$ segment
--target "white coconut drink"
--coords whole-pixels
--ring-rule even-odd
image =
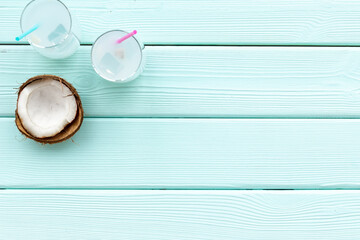
[[[27,137],[44,144],[48,143],[51,144],[64,141],[72,137],[79,129],[83,120],[83,110],[80,98],[75,88],[69,83],[60,77],[52,75],[40,75],[32,78],[25,82],[19,89],[17,103],[17,108],[15,113],[16,119],[16,124],[19,130]]]

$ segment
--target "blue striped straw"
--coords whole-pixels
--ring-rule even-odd
[[[16,41],[20,41],[20,40],[34,31],[39,28],[39,24],[35,24],[33,27],[19,36],[15,38]]]

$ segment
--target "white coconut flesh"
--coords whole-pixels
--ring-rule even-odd
[[[37,80],[27,85],[21,92],[18,99],[17,108],[19,117],[23,126],[29,133],[35,137],[40,138],[50,137],[54,136],[60,132],[70,123],[75,119],[77,111],[77,105],[76,100],[71,91],[67,86],[54,79],[48,78],[49,79]]]

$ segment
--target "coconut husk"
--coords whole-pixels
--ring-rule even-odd
[[[80,128],[82,124],[84,114],[82,105],[80,97],[77,92],[75,88],[68,82],[62,78],[54,75],[40,75],[31,78],[21,85],[18,92],[18,99],[22,90],[29,84],[35,81],[50,78],[56,80],[60,82],[69,88],[72,93],[73,93],[77,103],[77,111],[75,119],[70,123],[60,132],[54,136],[50,137],[42,138],[38,138],[33,136],[28,132],[26,130],[23,126],[20,118],[18,114],[17,107],[15,113],[15,122],[18,129],[23,134],[28,138],[32,139],[43,144],[53,144],[57,143],[62,142],[72,137]]]

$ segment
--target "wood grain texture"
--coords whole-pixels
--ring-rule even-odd
[[[0,46],[0,116],[13,116],[16,102],[16,89],[22,82],[35,75],[48,73],[62,76],[76,87],[82,99],[86,116],[91,117],[226,117],[325,118],[360,118],[360,48],[339,48],[317,47],[312,48],[296,47],[146,47],[147,63],[143,76],[128,84],[115,84],[101,79],[93,70],[90,61],[90,46],[83,46],[72,58],[59,61],[49,60],[39,55],[28,46]]]
[[[48,191],[36,191],[6,190],[0,192],[0,239],[7,239],[112,239],[194,239],[198,240],[221,239],[273,240],[284,239],[301,240],[305,239],[314,240],[320,239],[335,240],[351,240],[360,238],[360,191],[197,191],[114,191],[110,190],[88,191]]]
[[[231,119],[104,119],[99,118],[85,119],[82,127],[74,138],[74,143],[70,141],[50,146],[44,146],[22,137],[16,128],[13,119],[0,118],[0,188],[85,188],[192,189],[272,189],[276,188],[289,189],[327,189],[344,188],[351,189],[360,187],[360,120],[311,120]]]
[[[114,0],[92,0],[82,1],[62,0],[78,18],[82,28],[82,34],[81,39],[83,43],[91,43],[103,32],[111,29],[138,30],[138,35],[145,43],[158,44],[280,44],[332,44],[359,45],[360,41],[360,2],[349,0],[301,0],[297,1],[287,0],[257,0],[253,1],[237,0],[194,0],[190,2],[182,0],[139,0],[135,1],[131,0],[118,1]],[[22,10],[29,0],[1,0],[0,7],[0,38],[2,43],[15,43],[14,37],[20,32],[19,21]]]

